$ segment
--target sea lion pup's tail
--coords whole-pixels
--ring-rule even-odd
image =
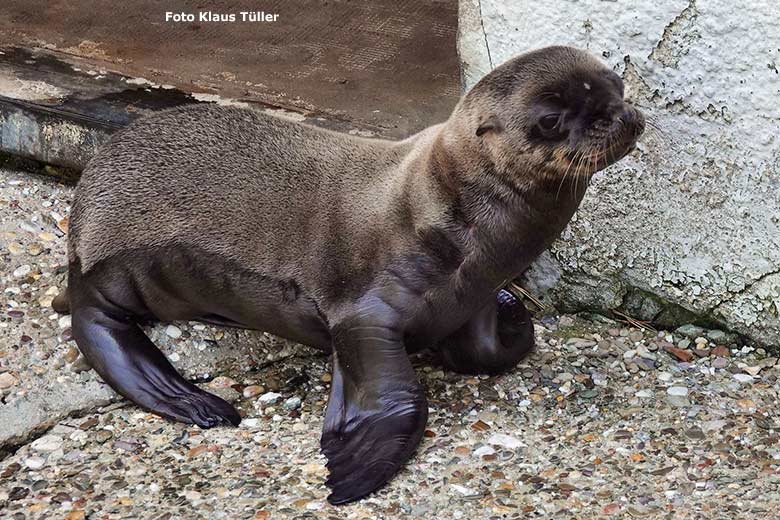
[[[52,301],[51,306],[57,313],[63,314],[70,314],[70,303],[68,295],[68,290],[66,286]]]

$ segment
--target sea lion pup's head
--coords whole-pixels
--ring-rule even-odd
[[[518,189],[540,188],[540,184],[558,187],[567,179],[575,182],[583,177],[587,177],[622,158],[632,150],[644,128],[644,119],[641,113],[623,99],[624,89],[621,78],[588,53],[571,47],[548,47],[513,58],[488,74],[463,98],[451,120],[457,122],[457,134],[471,133],[468,142],[476,144],[480,152],[478,156],[488,160],[492,168]]]

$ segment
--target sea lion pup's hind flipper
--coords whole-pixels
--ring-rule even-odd
[[[221,424],[239,425],[241,418],[233,406],[220,398],[202,390],[183,378],[144,333],[139,326],[104,300],[94,288],[72,283],[73,279],[81,277],[73,274],[79,267],[71,267],[70,286],[73,336],[86,359],[104,380],[117,392],[142,407],[164,417],[208,428]]]
[[[456,332],[442,342],[440,349],[443,363],[448,368],[458,372],[472,374],[497,374],[511,369],[534,349],[534,332],[530,314],[523,303],[506,290],[500,290],[492,303],[481,310]]]
[[[322,450],[328,460],[329,478],[326,484],[333,489],[328,499],[332,504],[342,504],[362,498],[380,487],[389,480],[412,454],[421,440],[427,420],[427,401],[406,353],[403,341],[403,334],[390,317],[393,312],[375,307],[371,310],[342,321],[332,331],[334,346],[332,386],[326,414],[321,443]]]

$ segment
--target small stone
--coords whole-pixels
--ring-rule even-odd
[[[136,442],[125,440],[117,440],[114,444],[114,448],[120,449],[129,452],[136,452],[141,450],[141,445]]]
[[[684,362],[690,362],[693,358],[693,354],[689,351],[681,349],[683,348],[678,348],[671,346],[665,346],[664,350],[673,356],[677,359]]]
[[[727,424],[725,420],[710,420],[702,423],[701,428],[705,433],[722,430]]]
[[[201,444],[189,450],[187,455],[189,459],[195,458],[196,457],[204,453],[208,450],[208,446],[204,444]]]
[[[174,325],[168,325],[165,330],[166,335],[174,339],[181,337],[182,333],[181,329]]]
[[[486,431],[490,430],[490,425],[481,420],[477,420],[476,422],[471,425],[471,428],[476,431]]]
[[[701,428],[694,427],[685,431],[686,436],[694,440],[704,440],[706,436],[705,435]]]
[[[728,348],[724,346],[720,345],[718,346],[717,346],[711,350],[711,356],[722,357],[730,357],[730,352]]]
[[[101,443],[105,443],[113,437],[113,433],[109,430],[103,429],[99,429],[95,434],[95,438],[97,442]]]
[[[457,484],[452,484],[452,488],[460,494],[466,496],[476,495],[477,493],[476,491],[471,488]]]
[[[248,385],[243,390],[243,398],[250,398],[261,394],[265,392],[265,388],[260,385]]]
[[[638,367],[645,371],[655,370],[655,360],[649,359],[642,357],[644,358],[638,358],[634,361]]]
[[[31,448],[35,451],[45,453],[49,453],[57,450],[61,448],[64,440],[60,437],[55,435],[44,435],[30,444]]]
[[[677,345],[679,349],[686,349],[690,346],[691,342],[690,339],[686,338],[681,340],[680,340]]]
[[[721,369],[726,368],[729,364],[729,360],[723,357],[717,357],[712,360],[712,367],[717,369]]]
[[[79,355],[79,351],[77,347],[72,346],[68,348],[68,349],[64,355],[64,358],[67,363],[72,363],[77,359]]]
[[[628,338],[629,336],[629,340],[636,343],[641,341],[644,339],[644,335],[641,331],[637,330],[630,332]]]
[[[5,467],[0,473],[0,479],[6,479],[10,477],[20,470],[22,466],[18,462],[14,462]]]
[[[325,373],[321,376],[320,380],[325,383],[330,383],[332,379],[332,377],[330,373]]]
[[[9,372],[4,373],[0,374],[0,390],[8,389],[18,383],[18,379],[14,375]]]
[[[668,372],[659,372],[657,377],[660,381],[667,382],[671,380],[672,378],[672,374]]]
[[[743,371],[752,376],[757,376],[763,368],[762,366],[749,366],[743,368]]]
[[[688,394],[689,390],[685,387],[676,386],[672,386],[667,389],[667,402],[673,406],[678,407],[683,407],[689,405]]]
[[[71,327],[71,317],[70,315],[66,315],[61,317],[58,319],[58,326],[62,329],[66,329]]]
[[[573,325],[574,321],[574,319],[568,316],[561,316],[558,321],[559,325],[563,327],[567,327]]]
[[[32,270],[31,266],[26,264],[21,266],[20,266],[13,271],[13,276],[16,278],[23,278],[30,274]]]
[[[753,376],[748,374],[743,374],[739,373],[737,374],[733,374],[734,379],[735,379],[741,383],[752,383],[754,380]]]
[[[27,253],[31,255],[32,256],[36,256],[40,255],[43,251],[43,249],[41,245],[36,243],[32,243],[27,246]]]
[[[76,373],[80,373],[88,371],[92,369],[88,362],[84,356],[79,356],[72,364],[70,368],[72,372]]]
[[[15,487],[10,490],[8,501],[13,501],[20,500],[28,496],[29,492],[29,488],[19,487]]]
[[[624,352],[623,356],[624,360],[629,360],[633,359],[636,355],[636,351],[634,350],[629,350],[625,352]]]
[[[298,397],[291,397],[286,400],[283,404],[283,408],[287,410],[294,410],[299,408],[302,404],[302,400]]]
[[[680,327],[675,330],[676,333],[689,338],[693,338],[701,336],[704,332],[703,328],[696,326],[692,324],[687,324]]]
[[[716,343],[724,343],[728,342],[731,338],[727,333],[721,330],[716,329],[708,331],[706,335],[708,339]]]
[[[229,388],[236,384],[236,381],[228,377],[224,376],[218,376],[208,383],[208,387],[214,389],[222,389]]]
[[[490,446],[485,445],[475,450],[474,450],[473,454],[475,457],[480,458],[487,455],[493,455],[495,454],[495,450]]]
[[[58,219],[56,219],[56,223],[57,227],[62,233],[66,233],[68,232],[69,222],[69,217],[65,217]]]
[[[33,456],[28,458],[24,460],[24,466],[32,470],[37,470],[42,468],[45,464],[45,459],[37,456]]]
[[[245,419],[241,422],[240,426],[244,428],[256,428],[260,425],[260,420],[257,418],[248,418],[250,419]]]
[[[652,390],[647,389],[643,389],[638,391],[634,394],[636,397],[643,398],[650,398],[654,395],[653,394]]]
[[[638,356],[647,360],[656,360],[656,355],[649,351],[645,346],[641,345],[639,345],[636,350]]]
[[[91,429],[99,424],[99,420],[93,417],[88,419],[79,425],[79,428],[84,431],[90,430]]]
[[[704,346],[705,345],[708,343],[707,339],[703,337],[696,337],[694,341],[695,344],[698,345]]]
[[[594,371],[591,374],[591,380],[593,381],[594,385],[602,387],[606,387],[608,383],[608,379],[606,374],[602,372]]]
[[[21,254],[24,250],[23,246],[20,244],[16,242],[10,242],[7,247],[9,251],[11,254],[16,255]]]
[[[764,359],[761,363],[762,366],[767,368],[771,367],[774,367],[778,362],[778,358],[776,357],[771,357]]]
[[[487,444],[496,445],[512,450],[526,446],[520,440],[512,436],[500,433],[495,433],[487,440]]]
[[[258,398],[258,402],[263,405],[270,405],[274,404],[279,401],[282,396],[281,394],[273,392],[269,392],[262,395]]]

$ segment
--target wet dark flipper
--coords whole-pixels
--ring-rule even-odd
[[[327,457],[330,474],[327,484],[333,490],[328,499],[332,504],[342,504],[359,499],[378,489],[390,479],[413,453],[420,441],[427,421],[427,401],[404,348],[401,331],[393,327],[391,313],[375,310],[371,317],[363,315],[346,320],[333,330],[334,349],[332,385],[321,442],[322,451]]]
[[[507,291],[501,289],[493,302],[481,310],[460,329],[442,342],[440,348],[443,363],[448,368],[458,372],[473,374],[494,374],[503,372],[512,368],[533,350],[534,342],[533,326],[530,314],[522,302]]]
[[[73,335],[81,351],[89,363],[114,390],[140,406],[166,418],[198,425],[203,428],[213,427],[221,423],[238,425],[241,419],[234,407],[220,398],[204,391],[184,379],[150,340],[137,324],[125,318],[112,315],[96,306],[80,306],[73,307],[72,322]]]

